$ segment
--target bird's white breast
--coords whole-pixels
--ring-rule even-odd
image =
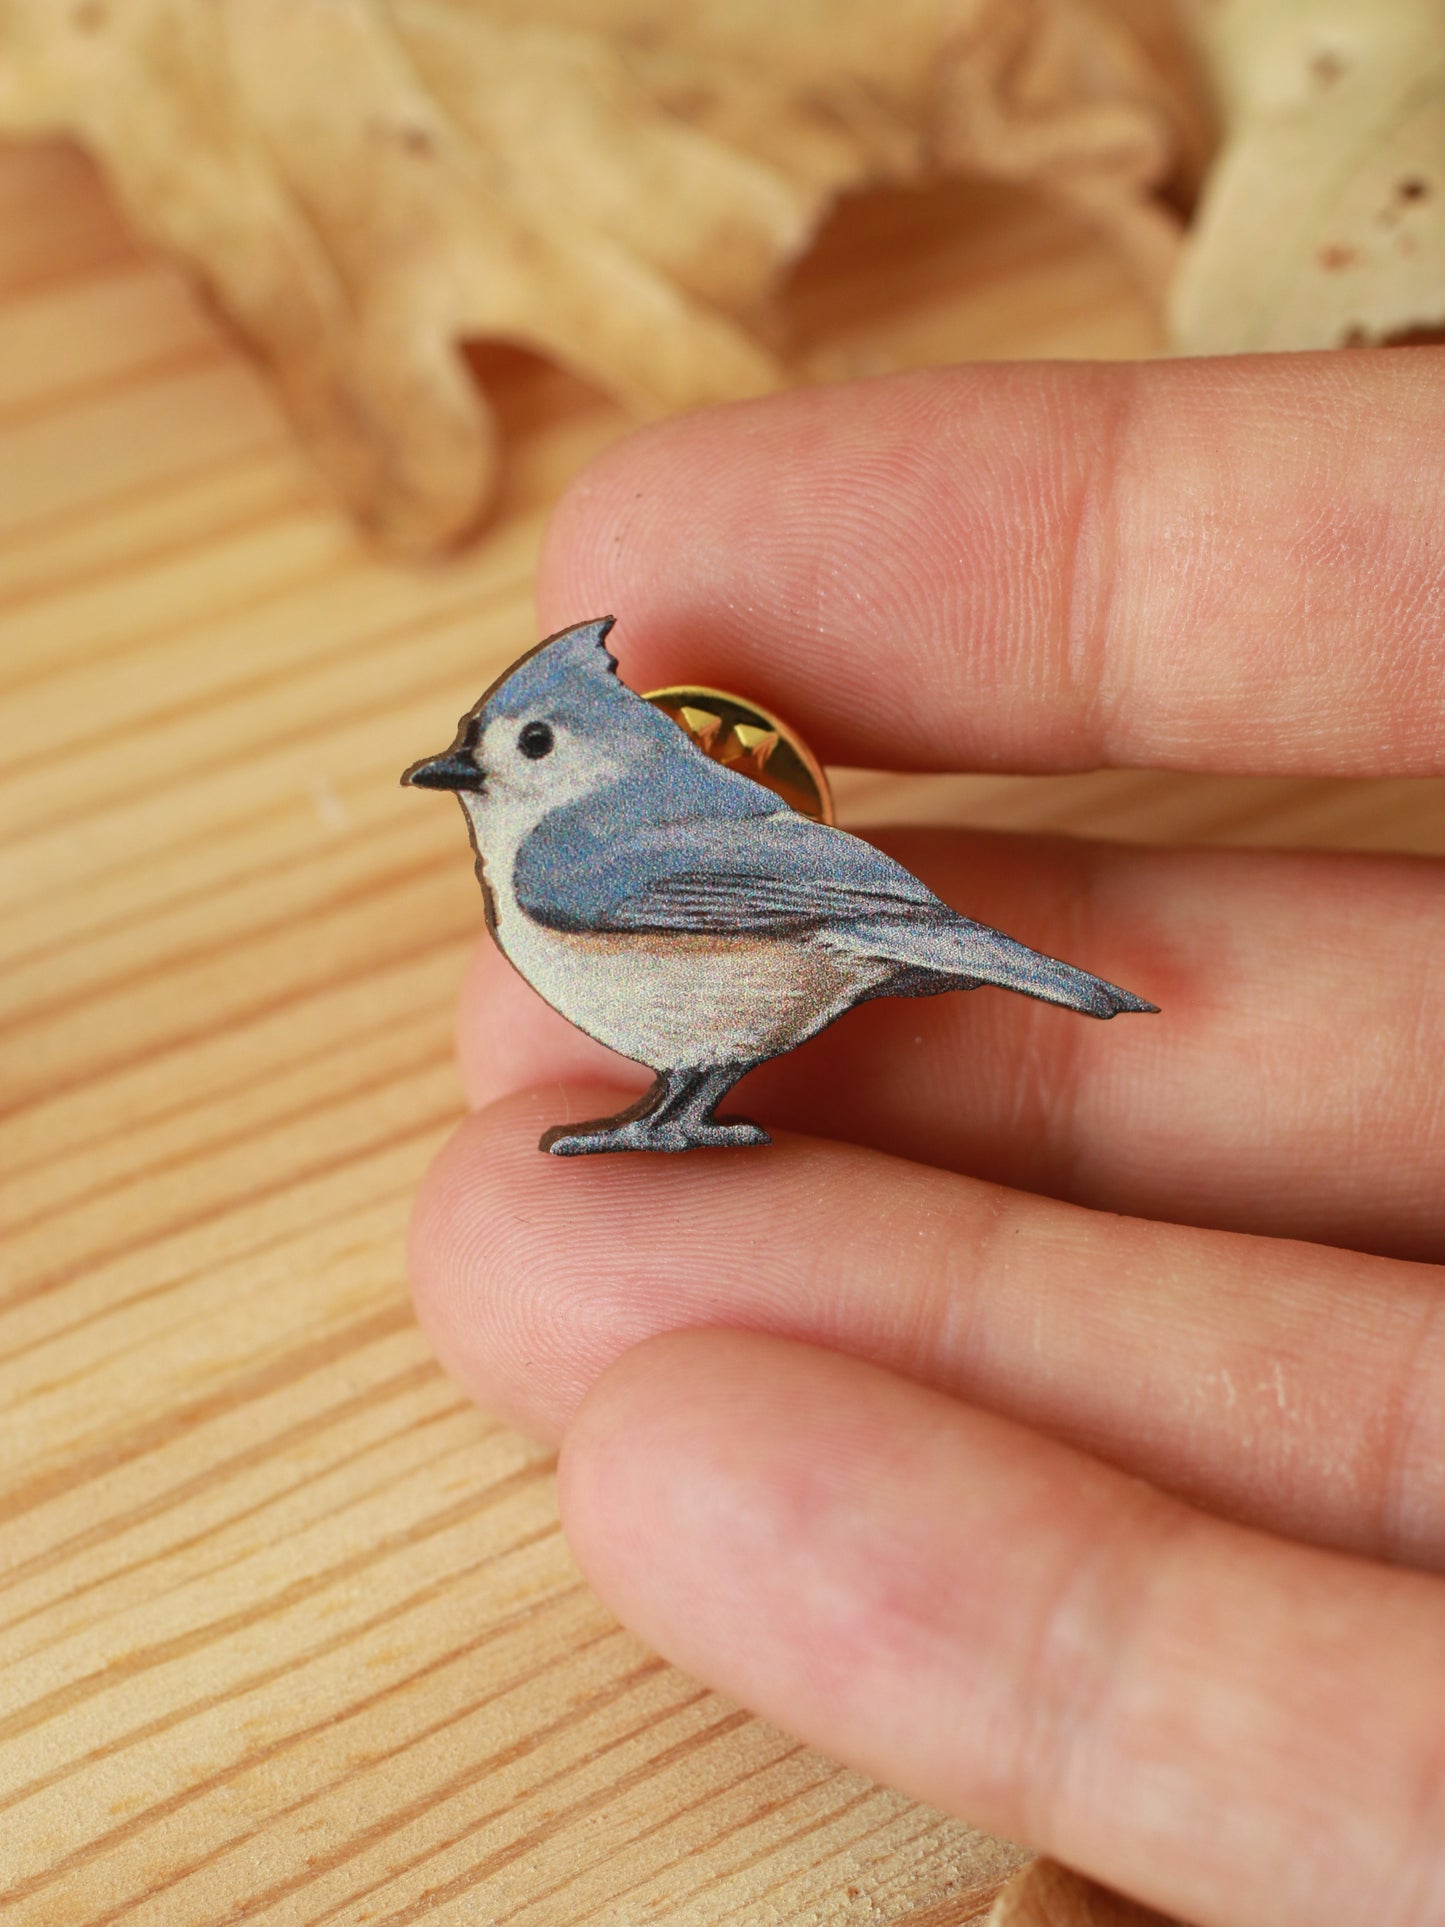
[[[891,966],[822,940],[680,934],[571,933],[550,929],[525,914],[517,903],[512,883],[516,854],[532,824],[510,823],[504,810],[485,810],[475,818],[499,946],[521,975],[572,1023],[618,1052],[658,1070],[752,1061],[784,1051],[826,1025],[890,973]]]

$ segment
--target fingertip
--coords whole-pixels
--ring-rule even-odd
[[[689,470],[696,441],[695,417],[687,416],[642,427],[600,453],[572,480],[550,512],[538,565],[536,593],[540,629],[547,634],[605,610],[615,613],[620,631],[609,646],[623,645],[625,680],[642,689],[667,680],[661,670],[651,673],[655,650],[666,649],[668,625],[654,620],[666,601],[647,592],[652,571],[635,565],[670,540],[667,531],[676,514],[675,478]]]
[[[504,1098],[466,1119],[439,1153],[422,1182],[413,1209],[408,1242],[408,1273],[417,1319],[446,1371],[482,1406],[533,1436],[552,1443],[580,1389],[573,1385],[574,1362],[557,1342],[557,1321],[543,1314],[559,1284],[552,1255],[560,1248],[554,1236],[535,1236],[530,1215],[538,1187],[549,1175],[537,1148],[540,1135],[562,1107],[557,1093],[529,1090]]]
[[[637,1476],[655,1461],[656,1450],[671,1451],[678,1421],[677,1394],[692,1391],[685,1369],[690,1350],[674,1341],[694,1337],[692,1333],[665,1332],[644,1338],[614,1359],[583,1393],[563,1432],[557,1470],[559,1512],[573,1552],[598,1591],[610,1598],[617,1589],[616,1575],[627,1573],[656,1524],[654,1500],[644,1495]],[[722,1342],[729,1335],[719,1332],[708,1335]],[[695,1421],[701,1409],[693,1403]]]
[[[612,1158],[558,1159],[541,1155],[538,1140],[548,1127],[617,1110],[628,1096],[615,1088],[550,1085],[509,1095],[464,1120],[427,1172],[414,1205],[407,1263],[417,1318],[444,1367],[480,1405],[537,1438],[555,1442],[594,1377],[617,1355],[677,1315],[667,1271],[627,1262],[627,1218],[637,1187],[668,1183],[668,1174],[617,1168],[656,1161]],[[617,1254],[605,1276],[577,1258],[586,1249]]]
[[[864,761],[877,739],[857,727],[857,710],[876,708],[877,663],[857,662],[819,615],[816,574],[838,574],[836,552],[883,537],[889,559],[881,569],[912,605],[916,622],[902,621],[894,596],[864,577],[849,601],[863,633],[883,635],[900,671],[907,666],[893,635],[908,636],[926,617],[924,582],[932,580],[936,530],[917,526],[905,509],[918,441],[938,417],[943,398],[996,379],[989,370],[915,371],[867,383],[727,403],[648,425],[603,451],[566,490],[550,517],[538,573],[538,617],[545,631],[612,609],[622,678],[640,691],[689,679],[739,689],[804,726],[814,749],[834,760]],[[936,705],[936,691],[925,692],[900,673],[891,686],[900,704]],[[869,612],[881,601],[889,613],[875,633]]]
[[[559,1508],[570,1547],[588,1581],[617,1616],[677,1664],[733,1689],[746,1678],[756,1706],[776,1705],[784,1682],[772,1676],[766,1642],[757,1640],[760,1618],[795,1618],[811,1604],[794,1590],[790,1601],[772,1596],[769,1574],[786,1593],[790,1560],[807,1539],[808,1523],[832,1505],[848,1506],[853,1469],[862,1469],[869,1446],[837,1397],[837,1381],[850,1377],[852,1362],[801,1344],[754,1332],[696,1328],[658,1334],[629,1349],[592,1383],[566,1430],[558,1466]],[[825,1697],[837,1689],[836,1670],[848,1667],[860,1631],[834,1622],[824,1637],[787,1658],[791,1685]]]
[[[479,1358],[472,1337],[493,1311],[490,1272],[491,1243],[486,1235],[485,1214],[473,1209],[474,1178],[488,1169],[488,1155],[494,1136],[487,1113],[466,1118],[430,1164],[414,1198],[407,1239],[407,1272],[413,1306],[419,1325],[444,1369],[478,1402],[538,1437],[550,1436],[536,1414],[524,1413],[486,1369],[484,1346]]]
[[[655,1332],[624,1351],[594,1377],[569,1421],[564,1448],[583,1479],[587,1465],[605,1462],[623,1438],[641,1464],[671,1463],[685,1439],[724,1437],[747,1443],[756,1439],[754,1420],[771,1408],[772,1365],[782,1349],[774,1335],[720,1326],[694,1326]],[[788,1353],[812,1348],[789,1346]]]

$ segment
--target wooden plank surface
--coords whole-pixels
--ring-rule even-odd
[[[534,635],[529,581],[548,502],[622,422],[595,394],[520,355],[485,354],[511,452],[502,512],[484,540],[448,563],[405,569],[366,553],[310,474],[262,381],[171,269],[131,247],[86,164],[62,147],[0,153],[0,670],[5,720],[0,788],[0,1104],[0,1412],[0,1918],[21,1927],[460,1923],[515,1927],[891,1922],[942,1927],[978,1918],[1019,1856],[828,1763],[664,1666],[615,1625],[579,1581],[557,1530],[549,1455],[467,1405],[432,1365],[406,1306],[402,1243],[410,1193],[461,1108],[449,1044],[453,995],[481,910],[455,821],[400,792],[395,776]],[[912,202],[865,201],[835,222],[786,301],[801,361],[818,374],[968,355],[1148,353],[1160,346],[1148,309],[1089,237],[1010,195],[950,190]],[[1445,849],[1439,785],[1210,781],[1129,773],[1059,780],[844,777],[846,821],[943,817],[1118,835]]]

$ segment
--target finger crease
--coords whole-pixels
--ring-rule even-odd
[[[1137,1676],[1138,1656],[1156,1622],[1155,1602],[1173,1569],[1175,1546],[1194,1531],[1192,1516],[1140,1484],[1136,1505],[1099,1535],[1099,1510],[1088,1507],[1088,1535],[1040,1612],[1031,1663],[1019,1689],[1027,1708],[1017,1781],[1026,1814],[1029,1839],[1050,1843],[1064,1826],[1071,1833],[1080,1815],[1085,1823],[1098,1786],[1118,1783],[1110,1762],[1101,1771],[1101,1758],[1110,1742],[1103,1738],[1112,1726],[1115,1755],[1128,1750],[1127,1720],[1110,1719],[1111,1704],[1122,1709],[1128,1683]]]
[[[1413,1340],[1404,1350],[1395,1393],[1382,1427],[1385,1443],[1378,1530],[1380,1556],[1402,1563],[1418,1563],[1424,1558],[1438,1560],[1442,1551],[1440,1524],[1428,1491],[1421,1497],[1418,1477],[1422,1456],[1432,1465],[1438,1461],[1438,1450],[1420,1454],[1414,1449],[1423,1425],[1438,1426],[1440,1405],[1436,1381],[1445,1321],[1445,1293],[1436,1292],[1426,1300]]]
[[[1087,451],[1062,560],[1062,674],[1070,711],[1084,745],[1100,761],[1108,760],[1119,703],[1115,682],[1113,636],[1118,564],[1123,548],[1120,538],[1121,500],[1120,484],[1132,437],[1135,382],[1113,381],[1107,404],[1098,411],[1101,431]]]
[[[1402,1897],[1398,1906],[1381,1913],[1385,1927],[1433,1927],[1445,1917],[1445,1854],[1441,1847],[1445,1837],[1445,1725],[1441,1726],[1421,1765],[1409,1847],[1396,1888]]]

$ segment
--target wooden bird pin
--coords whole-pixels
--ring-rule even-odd
[[[718,1101],[756,1064],[790,1050],[865,999],[1001,986],[1101,1019],[1157,1007],[1087,972],[1046,956],[951,909],[898,863],[850,833],[800,814],[758,782],[709,758],[670,718],[620,682],[605,641],[614,619],[605,616],[552,636],[512,666],[463,719],[451,748],[406,770],[403,783],[455,791],[467,817],[492,935],[510,962],[547,1001],[583,1031],[656,1072],[646,1097],[616,1116],[547,1131],[540,1147],[554,1155],[767,1144],[767,1133],[751,1120],[716,1117]]]

